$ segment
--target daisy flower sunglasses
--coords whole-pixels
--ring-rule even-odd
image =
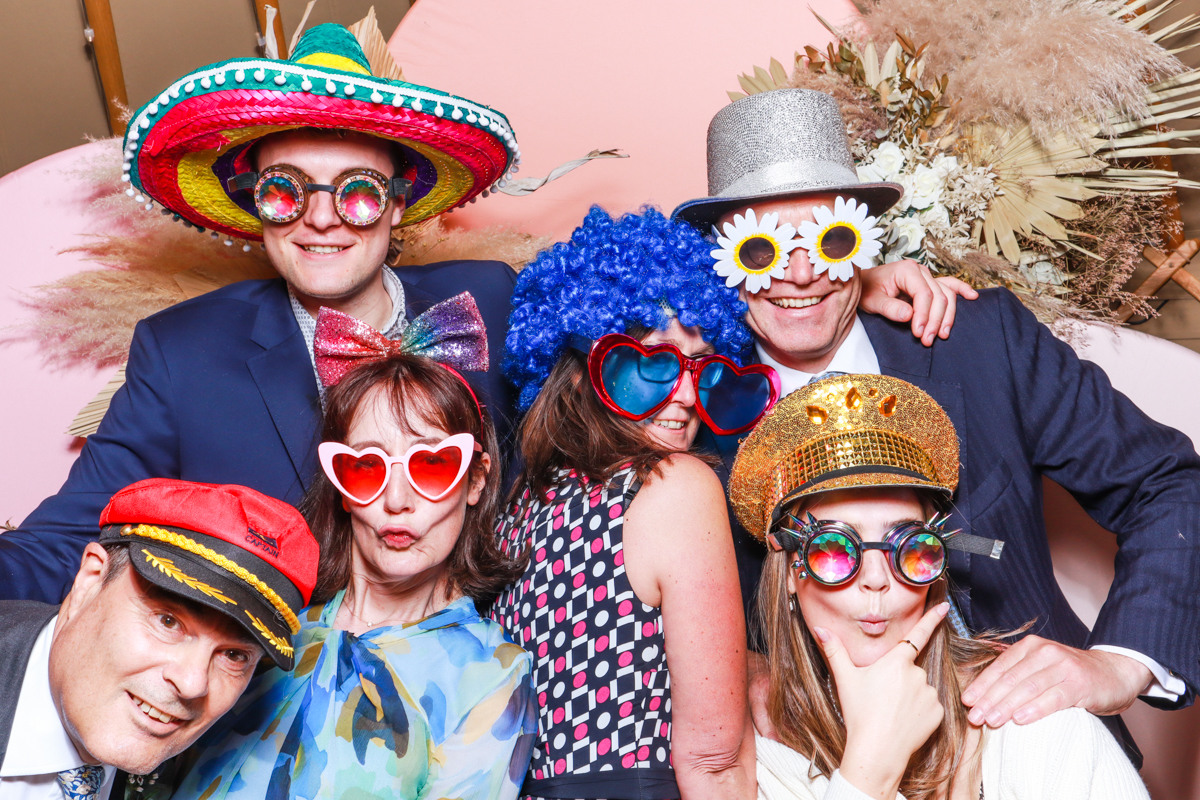
[[[868,215],[868,207],[855,199],[837,196],[832,209],[824,204],[813,208],[814,221],[802,221],[798,230],[789,223],[780,224],[778,212],[767,213],[758,219],[753,208],[747,209],[745,215],[735,214],[732,222],[723,223],[723,232],[713,225],[713,232],[719,248],[711,253],[717,274],[726,279],[726,286],[733,287],[745,281],[745,290],[751,294],[770,287],[772,278],[783,280],[792,250],[801,248],[807,251],[815,276],[827,271],[831,280],[850,281],[856,268],[871,269],[881,252],[883,229],[875,226],[878,218]]]

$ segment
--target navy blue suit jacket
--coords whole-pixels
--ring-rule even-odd
[[[141,321],[134,332],[124,387],[117,392],[97,433],[90,437],[58,494],[47,499],[24,520],[20,529],[0,534],[0,599],[30,599],[60,603],[77,570],[84,545],[98,536],[98,517],[114,492],[148,477],[169,477],[201,482],[241,484],[296,505],[319,469],[316,458],[321,412],[314,370],[282,279],[239,282],[172,307]],[[466,373],[481,402],[488,406],[502,443],[510,439],[514,414],[510,389],[498,370],[516,273],[501,262],[453,261],[395,270],[404,284],[408,319],[440,301],[466,290],[475,297],[488,330],[491,369],[486,373]]]
[[[1076,356],[1006,290],[988,290],[975,302],[960,303],[951,337],[926,348],[903,326],[872,315],[861,315],[883,373],[911,382],[931,395],[948,413],[960,438],[961,474],[949,527],[1008,542],[1000,560],[952,551],[950,576],[962,592],[955,597],[971,628],[1011,630],[1033,619],[1032,633],[1079,648],[1102,644],[1125,647],[1146,655],[1185,678],[1190,690],[1180,704],[1191,703],[1200,680],[1200,459],[1186,435],[1151,420],[1111,385],[1101,368]],[[1114,583],[1091,632],[1070,608],[1055,579],[1043,517],[1042,475],[1065,487],[1100,525],[1119,537]],[[749,612],[765,552],[731,514],[743,593]],[[737,451],[734,436],[716,442],[727,471]]]

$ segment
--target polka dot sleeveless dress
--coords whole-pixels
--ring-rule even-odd
[[[679,797],[670,758],[671,700],[660,610],[642,603],[635,595],[625,573],[622,533],[625,512],[639,487],[632,468],[617,473],[607,487],[580,481],[574,471],[566,472],[546,504],[530,500],[528,493],[501,522],[499,533],[505,551],[514,556],[529,547],[530,558],[524,576],[501,594],[490,615],[507,629],[515,641],[535,656],[533,679],[539,710],[539,733],[522,796],[529,798],[605,798],[609,800],[663,800]]]

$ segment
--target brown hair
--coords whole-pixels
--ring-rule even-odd
[[[563,468],[573,469],[589,481],[604,484],[627,465],[632,465],[640,482],[657,472],[657,464],[671,452],[648,437],[643,424],[623,418],[603,405],[586,374],[586,355],[568,347],[553,368],[521,424],[519,436],[523,468],[510,493],[509,506],[528,488],[533,496],[545,501],[547,491],[559,484],[558,473]],[[643,329],[628,334],[640,339],[648,332]]]
[[[841,763],[846,742],[846,732],[830,690],[835,688],[820,648],[807,627],[797,604],[792,604],[787,585],[787,572],[793,553],[770,550],[765,561],[757,599],[758,612],[769,649],[769,680],[768,715],[782,742],[811,760],[813,769],[829,778]],[[937,628],[915,663],[925,670],[946,713],[940,726],[911,758],[898,791],[909,800],[932,800],[944,786],[949,797],[963,760],[969,725],[961,697],[964,687],[1004,650],[999,634],[989,633],[974,639],[958,637],[944,623]],[[926,598],[926,609],[947,599],[947,581],[943,577],[932,585]],[[981,767],[982,747],[976,750],[969,772],[973,780]],[[927,514],[935,507],[928,493],[917,492]],[[810,506],[817,496],[805,498]]]
[[[491,459],[491,467],[484,476],[484,488],[478,503],[467,508],[462,532],[446,563],[450,590],[470,597],[478,602],[487,600],[520,575],[520,566],[501,552],[491,530],[498,511],[501,467],[495,430],[485,408],[481,414],[466,383],[445,367],[427,358],[400,355],[352,369],[326,396],[323,441],[345,442],[349,430],[364,401],[375,389],[383,392],[398,423],[408,429],[409,414],[450,434],[471,433]],[[351,518],[337,489],[321,471],[300,507],[321,547],[317,582],[312,595],[312,603],[324,602],[349,584],[351,576]],[[477,456],[465,480],[478,480],[483,469]]]
[[[105,571],[102,581],[102,588],[107,586],[121,576],[126,567],[130,564],[129,543],[124,541],[116,542],[109,541],[102,544],[108,555]]]

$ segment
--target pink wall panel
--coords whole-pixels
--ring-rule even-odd
[[[6,252],[0,263],[0,322],[0,371],[5,386],[0,402],[0,522],[18,523],[46,496],[56,492],[83,442],[63,433],[78,411],[107,383],[111,373],[84,366],[64,369],[48,369],[35,343],[21,335],[32,312],[21,299],[33,287],[97,265],[85,261],[77,254],[59,252],[80,243],[82,234],[95,229],[95,221],[89,213],[87,187],[75,171],[100,148],[99,144],[89,144],[63,151],[33,163],[0,178],[0,236]]]
[[[710,118],[729,101],[726,90],[739,90],[736,76],[775,57],[790,71],[795,52],[808,43],[823,49],[832,36],[813,18],[811,8],[836,25],[856,13],[850,0],[699,2],[648,2],[632,0],[592,3],[541,0],[501,3],[484,0],[424,1],[414,4],[388,43],[407,79],[491,105],[510,118],[522,151],[521,177],[544,176],[557,165],[597,149],[620,148],[629,159],[594,161],[528,197],[493,196],[452,214],[450,221],[471,227],[506,224],[537,234],[566,238],[593,202],[615,211],[634,210],[646,201],[668,212],[681,201],[707,194],[705,138]]]

